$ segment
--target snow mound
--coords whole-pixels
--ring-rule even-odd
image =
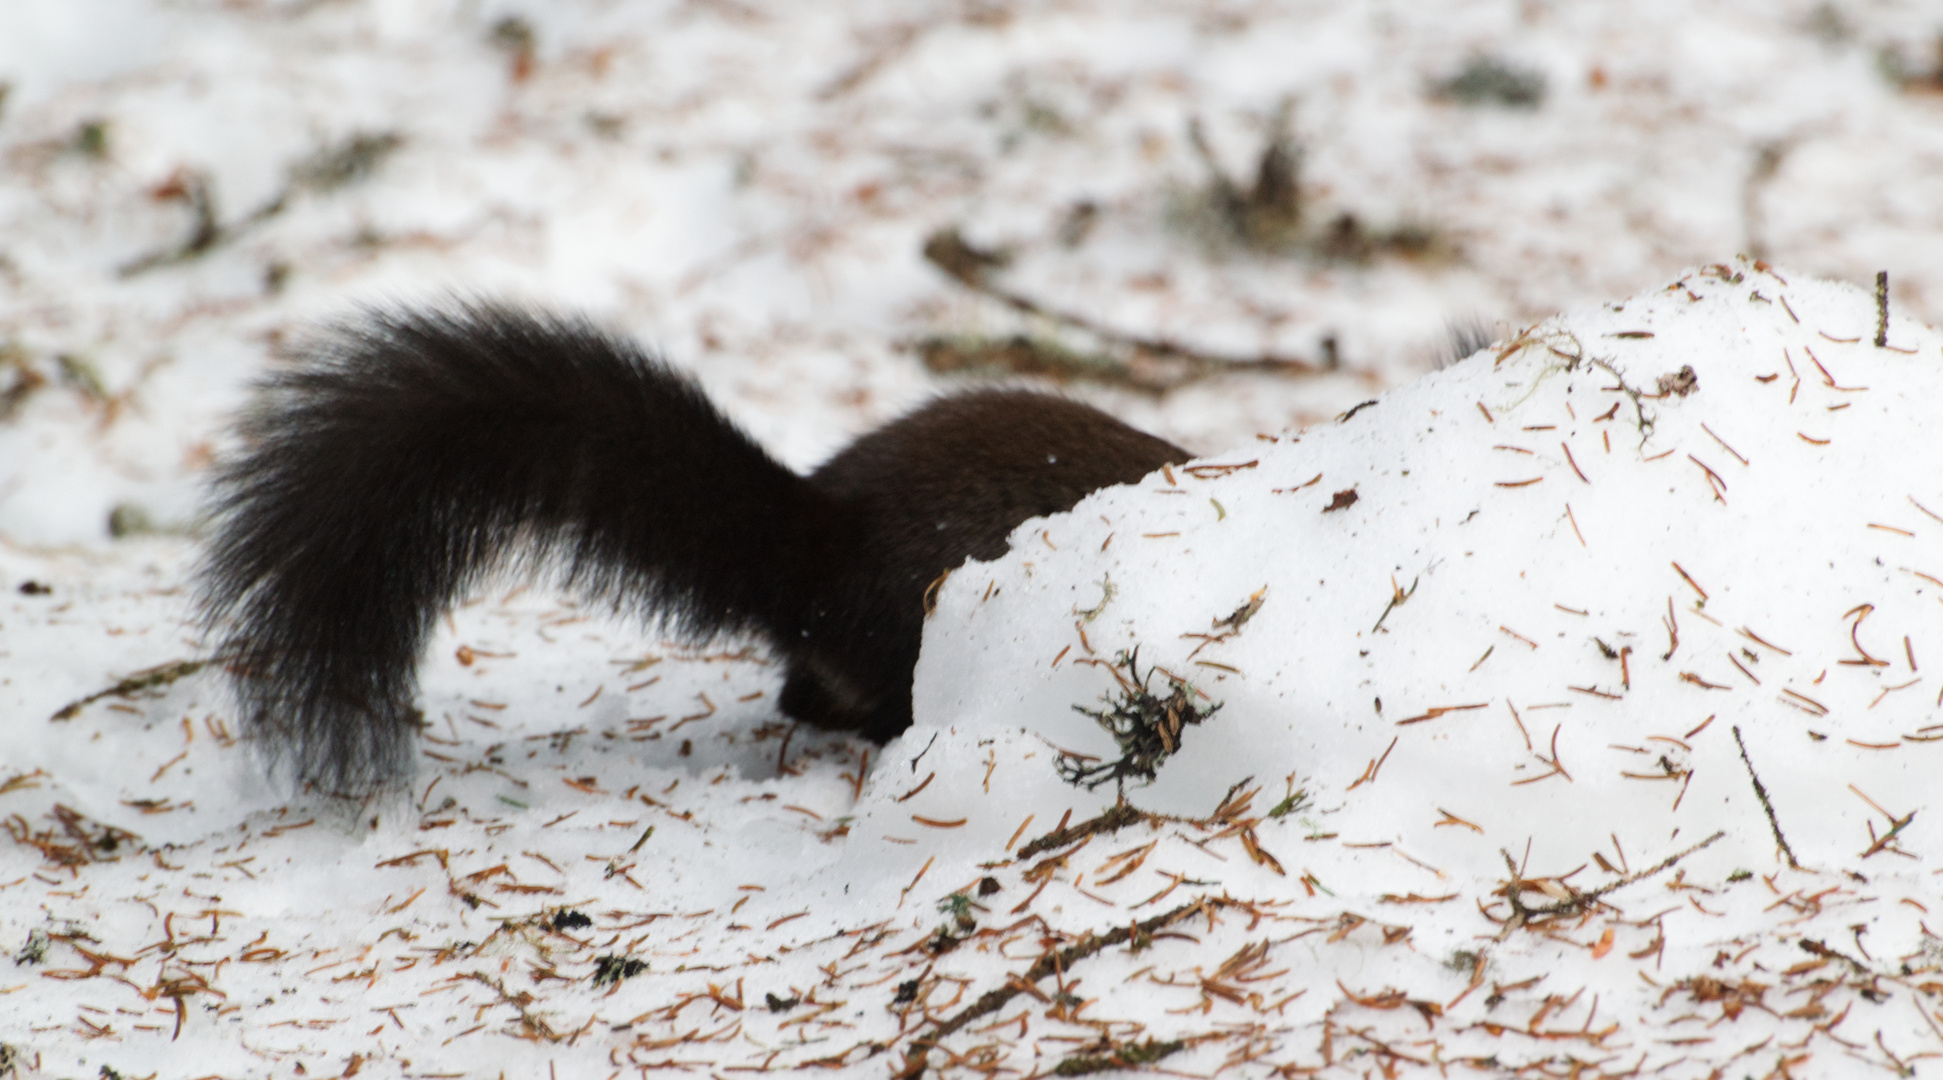
[[[1316,431],[1261,443],[1097,495],[1066,517],[1024,525],[1005,561],[963,568],[942,589],[917,680],[918,744],[945,727],[968,739],[1024,725],[1060,747],[1113,757],[1113,742],[1071,704],[1092,704],[1116,685],[1105,670],[1122,653],[1179,677],[1221,708],[1135,801],[1178,813],[1207,808],[1241,769],[1275,781],[1293,771],[1329,813],[1364,837],[1448,851],[1466,873],[1503,869],[1496,848],[1530,835],[1535,860],[1583,859],[1618,835],[1645,849],[1727,828],[1736,860],[1766,864],[1774,846],[1734,739],[1737,725],[1774,801],[1828,807],[1788,825],[1796,857],[1819,865],[1849,857],[1873,812],[1845,788],[1866,778],[1878,802],[1918,805],[1937,695],[1923,690],[1922,654],[1942,666],[1943,476],[1928,430],[1943,376],[1935,333],[1892,320],[1887,348],[1873,348],[1874,299],[1850,287],[1722,267],[1697,272],[1656,294],[1548,321]],[[1445,805],[1486,832],[1441,827],[1431,805]],[[1237,629],[1221,621],[1260,592],[1260,610]],[[1379,780],[1349,788],[1388,751]]]
[[[1552,319],[1300,437],[1274,437],[1092,498],[1070,514],[1021,527],[1005,560],[963,567],[941,588],[916,680],[917,725],[904,741],[939,781],[904,804],[910,770],[884,770],[865,822],[885,837],[930,835],[913,821],[963,818],[987,853],[1032,812],[1041,827],[1078,799],[1051,762],[1112,763],[1123,751],[1093,717],[1141,677],[1158,699],[1182,684],[1198,712],[1152,785],[1124,789],[1138,809],[1205,819],[1237,784],[1265,790],[1253,820],[1221,864],[1185,847],[1170,869],[1220,881],[1217,895],[1277,898],[1289,912],[1408,925],[1402,937],[1328,948],[1314,939],[1287,962],[1306,997],[1275,1012],[1279,1021],[1340,1033],[1384,1014],[1356,1000],[1450,1004],[1449,1020],[1404,1010],[1386,1024],[1421,1057],[1545,1058],[1570,999],[1575,1060],[1656,1068],[1679,1058],[1717,1063],[1769,1037],[1776,1013],[1795,1019],[1794,1043],[1841,1010],[1828,985],[1933,965],[1942,946],[1923,923],[1935,889],[1920,876],[1939,836],[1921,815],[1943,756],[1936,669],[1943,664],[1943,449],[1929,432],[1943,379],[1943,337],[1895,318],[1877,348],[1877,300],[1865,291],[1742,263],[1701,268],[1655,293]],[[1758,1034],[1654,1048],[1631,1027],[1736,1014],[1774,982]],[[1929,1014],[1915,1001],[1868,1022],[1936,1048]],[[1532,1004],[1510,1020],[1468,987],[1524,984]],[[1097,891],[1116,904],[1154,892],[1152,877]],[[889,848],[911,870],[954,845]],[[869,850],[854,836],[844,867],[854,873]],[[1505,1046],[1496,1027],[1535,1029]]]

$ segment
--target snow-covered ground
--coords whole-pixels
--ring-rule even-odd
[[[1919,1074],[1943,1056],[1935,826],[1925,816],[1943,660],[1943,451],[1926,429],[1943,380],[1943,143],[1937,15],[1918,4],[745,4],[195,3],[17,0],[0,23],[0,763],[1,1056],[31,1076],[598,1076],[835,1066],[857,1073],[1027,1074],[1119,1064],[1175,1071],[1689,1076]],[[941,591],[917,677],[918,727],[887,747],[794,732],[774,714],[775,668],[739,642],[683,650],[511,581],[454,614],[424,669],[427,751],[411,798],[354,809],[296,798],[262,778],[210,673],[173,667],[64,713],[137,672],[201,656],[185,600],[198,486],[248,385],[308,323],[370,299],[508,294],[585,310],[661,344],[784,458],[807,467],[856,432],[963,378],[927,373],[921,357],[1011,339],[1090,365],[1067,389],[1208,456],[1021,531],[1008,558],[959,570]],[[1208,714],[1112,826],[1071,833],[1114,805],[1059,772],[1120,751],[1083,709],[1111,712],[1144,677],[1156,703]],[[1293,200],[1254,181],[1281,114],[1301,161]],[[925,243],[950,230],[1009,261],[950,276]],[[1477,319],[1498,344],[1433,374],[1450,323]],[[1207,361],[1267,357],[1329,370],[1219,373]],[[1879,268],[1891,272],[1886,348],[1866,288]],[[1226,211],[1193,129],[1243,205]]]

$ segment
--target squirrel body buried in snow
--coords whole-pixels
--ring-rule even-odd
[[[694,381],[634,344],[579,320],[480,303],[438,310],[373,313],[333,330],[294,368],[267,379],[262,403],[240,425],[246,448],[216,472],[213,530],[200,571],[199,607],[231,674],[247,731],[274,766],[332,793],[361,794],[398,784],[411,774],[419,716],[412,703],[417,665],[438,615],[506,564],[552,572],[563,586],[698,642],[722,633],[756,634],[786,663],[780,710],[798,721],[886,740],[908,727],[927,587],[968,558],[995,559],[1023,520],[1068,509],[1089,493],[1189,459],[1187,452],[1072,400],[1019,390],[980,390],[942,397],[860,438],[805,477],[778,463],[715,408]]]

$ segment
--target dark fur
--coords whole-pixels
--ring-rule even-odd
[[[780,707],[803,722],[887,739],[911,723],[910,679],[919,649],[926,586],[965,559],[1002,555],[1008,533],[1024,519],[1069,508],[1087,493],[1189,458],[1185,452],[1076,402],[1020,391],[981,391],[940,399],[863,437],[805,478],[785,469],[716,410],[693,381],[631,343],[580,322],[480,304],[442,312],[379,313],[335,331],[296,368],[267,380],[264,404],[241,425],[248,449],[215,477],[215,531],[200,574],[204,624],[225,627],[222,643],[250,732],[275,765],[333,792],[364,793],[407,778],[413,762],[415,668],[437,616],[509,560],[554,571],[568,589],[698,641],[726,631],[759,634],[788,665]]]

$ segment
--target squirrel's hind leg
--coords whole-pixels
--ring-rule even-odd
[[[856,729],[860,719],[856,709],[849,707],[805,665],[791,661],[778,702],[779,710],[791,719],[823,730],[842,731]]]

